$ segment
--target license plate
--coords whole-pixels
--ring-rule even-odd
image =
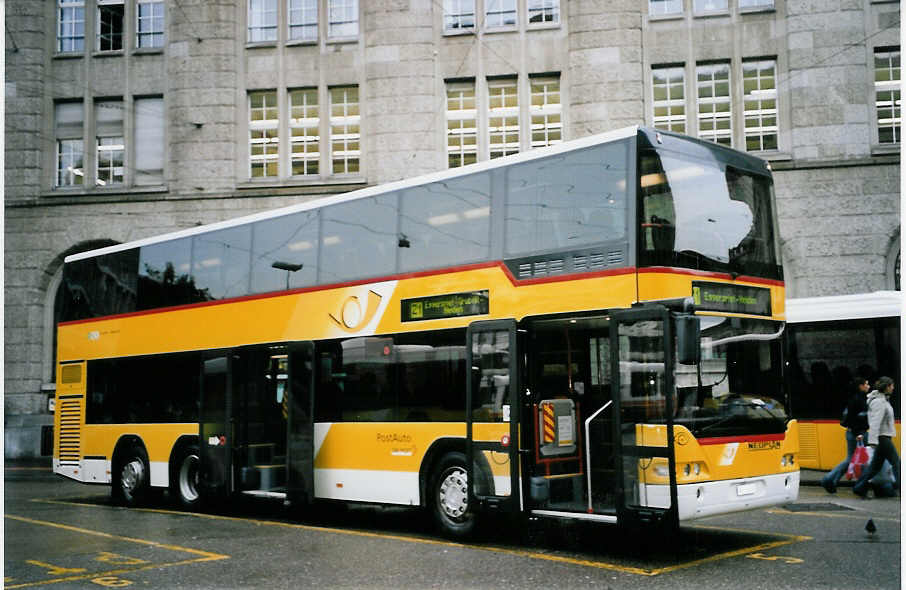
[[[755,484],[739,484],[736,490],[738,496],[742,496],[749,495],[756,493],[756,489],[757,489]]]

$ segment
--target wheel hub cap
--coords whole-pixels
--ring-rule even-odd
[[[468,487],[467,476],[464,471],[458,469],[449,472],[442,482],[439,491],[440,505],[445,514],[452,518],[461,518],[468,508]]]

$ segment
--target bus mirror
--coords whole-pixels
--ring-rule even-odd
[[[700,322],[698,316],[688,315],[678,315],[676,319],[677,345],[677,363],[685,365],[691,365],[699,362],[700,348]]]

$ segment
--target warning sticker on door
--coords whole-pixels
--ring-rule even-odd
[[[573,444],[574,433],[572,415],[558,416],[558,442],[559,446],[568,446]]]

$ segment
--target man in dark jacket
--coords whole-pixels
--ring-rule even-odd
[[[866,393],[871,389],[868,379],[861,378],[857,383],[856,391],[851,397],[848,403],[845,416],[840,425],[846,427],[847,454],[844,460],[822,478],[821,483],[828,493],[836,493],[836,485],[846,472],[858,442],[862,440],[868,428]]]

